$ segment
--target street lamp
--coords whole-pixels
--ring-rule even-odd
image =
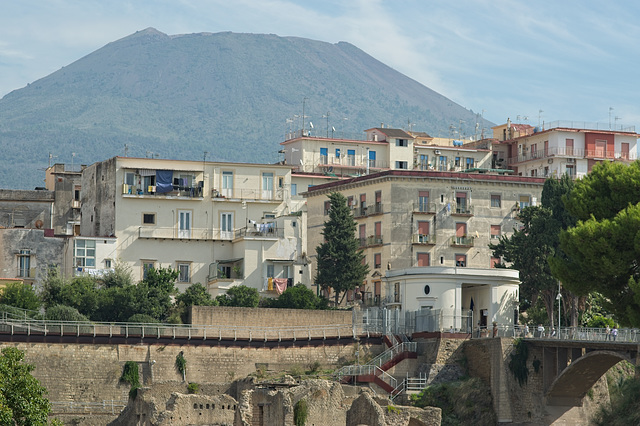
[[[561,311],[561,300],[562,298],[560,285],[560,281],[558,281],[558,293],[556,297],[556,299],[558,302],[558,327],[557,325],[558,338],[560,338],[560,331]]]

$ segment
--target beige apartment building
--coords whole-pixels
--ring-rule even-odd
[[[143,279],[146,269],[154,267],[171,267],[179,272],[177,287],[182,291],[195,282],[205,284],[214,296],[233,286],[243,284],[259,289],[263,295],[276,295],[276,284],[281,290],[283,284],[310,283],[310,276],[305,257],[305,217],[300,210],[304,203],[291,200],[291,167],[279,165],[183,161],[137,158],[115,157],[92,165],[83,170],[81,207],[82,222],[74,251],[74,261],[78,272],[97,273],[102,269],[112,268],[117,260],[130,267],[135,281]]]
[[[390,170],[374,174],[315,186],[306,193],[308,213],[308,237],[309,251],[314,257],[316,248],[321,242],[321,231],[328,216],[329,205],[328,194],[340,191],[347,199],[357,224],[357,235],[369,266],[369,277],[358,290],[366,303],[392,305],[401,300],[395,289],[384,288],[385,276],[391,271],[428,267],[491,269],[498,260],[492,257],[488,244],[519,226],[518,213],[521,208],[536,204],[541,195],[544,179],[483,173]]]
[[[604,161],[619,161],[627,163],[637,160],[637,139],[640,135],[635,132],[635,127],[597,123],[558,121],[548,123],[541,127],[535,127],[524,124],[512,124],[509,119],[507,123],[493,128],[493,155],[498,166],[510,169],[520,176],[541,177],[559,177],[565,173],[574,178],[584,177],[598,163]]]

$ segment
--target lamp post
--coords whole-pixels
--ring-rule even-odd
[[[556,299],[558,302],[558,327],[557,325],[558,340],[560,337],[560,331],[561,311],[561,301],[562,297],[561,292],[560,281],[558,281],[558,295],[557,293]]]

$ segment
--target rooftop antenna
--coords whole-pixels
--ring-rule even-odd
[[[303,102],[302,121],[302,136],[306,135],[305,134],[305,110],[307,97],[305,97],[303,98]]]
[[[484,139],[484,120],[483,116],[485,111],[486,110],[482,109],[481,116],[482,127],[481,130],[481,139]]]
[[[330,113],[328,110],[326,114],[322,116],[322,118],[326,118],[326,131],[327,139],[329,136],[329,121]]]
[[[609,107],[609,130],[611,130],[611,113],[614,109],[613,107]]]
[[[49,153],[49,167],[53,166],[52,165],[52,160],[53,158],[57,158],[57,156],[55,156],[51,153]]]
[[[75,151],[74,153],[73,151],[71,154],[72,157],[71,162],[71,171],[74,171],[74,159],[76,155]]]
[[[540,109],[538,113],[538,127],[541,127],[541,118],[542,114],[544,111]]]
[[[127,144],[125,144],[124,147],[124,157],[128,157],[128,152],[129,148]]]
[[[614,118],[614,129],[617,129],[617,121],[621,119],[620,117],[616,116]]]
[[[203,162],[206,162],[206,158],[209,152],[208,151],[204,151],[203,154]]]

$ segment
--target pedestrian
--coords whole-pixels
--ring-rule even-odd
[[[477,325],[477,338],[480,338],[481,336],[481,322],[479,321]]]
[[[539,324],[537,329],[538,333],[538,337],[542,338],[543,336],[544,338],[544,333],[545,329],[543,325],[541,324]]]
[[[617,337],[618,334],[618,330],[616,325],[614,325],[613,329],[611,331],[612,340],[615,341]]]
[[[610,333],[611,331],[609,325],[607,325],[605,331],[605,340],[609,341],[611,336]]]
[[[529,329],[528,324],[525,324],[524,335],[524,337],[528,337],[529,335],[530,330]]]
[[[493,322],[493,336],[494,338],[497,337],[498,328],[497,323],[498,322]]]

